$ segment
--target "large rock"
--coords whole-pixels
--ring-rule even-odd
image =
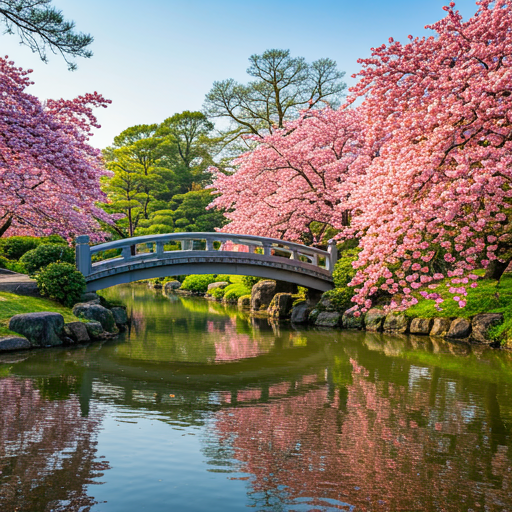
[[[409,327],[410,319],[404,313],[398,312],[393,312],[388,314],[385,318],[383,325],[383,329],[385,332],[406,333]]]
[[[208,292],[209,292],[214,289],[218,289],[217,288],[223,289],[229,285],[229,283],[224,281],[220,281],[222,282],[218,282],[210,283],[208,286]]]
[[[451,322],[450,327],[446,336],[449,338],[460,339],[467,338],[470,334],[472,329],[471,322],[465,318],[456,318]]]
[[[114,317],[115,322],[116,324],[119,328],[123,327],[124,328],[128,322],[128,317],[126,312],[126,308],[121,306],[111,307],[111,311]]]
[[[0,352],[22,350],[31,348],[31,344],[28,339],[24,337],[12,336],[5,336],[0,338]]]
[[[431,330],[429,334],[432,336],[446,336],[450,328],[452,320],[449,318],[434,318],[433,321]]]
[[[288,293],[278,293],[274,295],[274,296],[269,306],[267,311],[270,316],[276,318],[286,318],[290,317],[293,305],[293,299],[292,294]]]
[[[86,343],[92,340],[90,337],[87,330],[86,324],[78,321],[76,322],[72,322],[65,324],[64,328],[66,336],[70,338],[76,343]]]
[[[100,304],[101,302],[100,296],[95,292],[85,292],[82,296],[80,300],[80,302],[85,303],[91,303]]]
[[[91,303],[78,303],[73,308],[73,313],[76,317],[88,320],[91,320],[100,322],[104,330],[111,333],[115,333],[119,332],[112,311],[100,305]]]
[[[166,283],[165,282],[164,289],[166,291],[173,291],[180,288],[181,284],[180,281],[176,280],[174,280]]]
[[[413,318],[410,325],[409,330],[410,334],[423,334],[428,335],[431,331],[434,319],[432,318],[421,318]]]
[[[238,298],[237,304],[239,308],[250,308],[251,304],[251,296],[249,295],[244,295]]]
[[[485,314],[479,314],[473,317],[472,322],[472,330],[471,339],[481,343],[491,343],[494,341],[489,336],[489,332],[490,328],[500,324],[503,322],[503,314],[499,313],[489,313]]]
[[[86,328],[88,334],[91,339],[96,340],[103,339],[105,336],[105,332],[100,322],[95,321],[85,322],[84,324]]]
[[[276,282],[272,280],[263,280],[258,282],[252,287],[251,296],[251,309],[254,311],[266,310],[270,304],[276,292]]]
[[[309,315],[312,309],[311,305],[307,301],[303,301],[293,307],[291,315],[291,322],[299,324],[306,323],[308,322]]]
[[[342,315],[340,312],[321,311],[318,315],[315,322],[315,326],[334,327],[339,327],[341,323]]]
[[[343,313],[342,320],[342,327],[346,329],[364,329],[364,316],[360,314],[358,317],[354,315],[355,311],[348,310]]]
[[[364,321],[366,330],[371,332],[375,332],[382,331],[383,324],[386,314],[383,310],[376,308],[372,308],[365,314]]]
[[[50,312],[40,312],[34,313],[19,314],[12,317],[9,323],[9,329],[22,335],[28,339],[32,346],[55,346],[63,344],[62,338],[64,335],[64,320],[61,314]]]

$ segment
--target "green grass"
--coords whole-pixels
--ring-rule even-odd
[[[419,302],[406,311],[407,315],[413,317],[461,317],[468,318],[480,313],[503,313],[505,322],[493,329],[492,336],[503,341],[512,340],[512,274],[505,274],[500,281],[479,279],[477,288],[467,287],[467,305],[463,308],[459,308],[458,304],[448,292],[449,279],[439,282],[438,288],[434,291],[440,294],[445,301],[441,305],[442,311],[437,311],[433,300],[426,300],[416,294]]]
[[[46,311],[59,313],[63,315],[65,322],[77,321],[77,318],[72,314],[72,310],[50,299],[22,296],[5,292],[0,292],[0,336],[17,334],[8,329],[9,319],[16,314],[38,312]]]

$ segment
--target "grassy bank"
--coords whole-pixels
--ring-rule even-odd
[[[467,288],[467,305],[463,308],[459,308],[458,304],[448,292],[450,279],[441,282],[436,290],[445,300],[441,305],[443,311],[437,311],[433,300],[425,300],[418,295],[419,303],[408,309],[405,314],[414,317],[461,317],[468,318],[480,313],[503,313],[505,322],[493,330],[493,336],[507,340],[512,340],[512,274],[505,274],[498,285],[496,280],[479,279],[477,288]]]
[[[23,296],[5,292],[0,292],[0,336],[11,335],[17,334],[8,329],[9,319],[16,314],[26,313],[41,312],[46,311],[59,313],[63,315],[65,322],[70,322],[78,320],[72,313],[71,308],[68,308],[51,299]]]

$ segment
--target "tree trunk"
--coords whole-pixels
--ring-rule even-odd
[[[503,263],[497,260],[494,260],[490,262],[486,270],[484,277],[486,279],[492,279],[499,280],[511,261],[512,261],[512,258],[509,258]]]
[[[13,219],[12,215],[11,217],[9,217],[7,221],[6,220],[2,226],[0,226],[0,236],[1,236],[8,230],[11,225]]]

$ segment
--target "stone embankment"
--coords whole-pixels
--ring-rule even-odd
[[[129,322],[125,306],[112,306],[104,299],[95,293],[86,293],[82,298],[82,302],[77,304],[73,308],[73,313],[80,321],[65,323],[62,314],[51,312],[26,313],[13,316],[9,322],[9,329],[22,336],[10,336],[0,337],[0,352],[33,348],[60,346],[70,346],[113,337],[125,329]]]

